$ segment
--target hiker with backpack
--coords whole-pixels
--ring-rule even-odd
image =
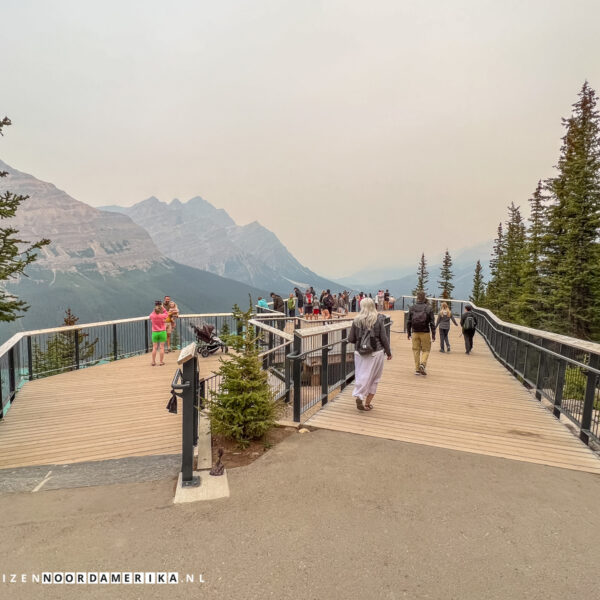
[[[312,310],[313,294],[310,287],[306,292],[304,296],[304,314],[307,320],[311,320],[313,317],[313,308]]]
[[[435,331],[435,320],[432,307],[427,301],[425,293],[423,290],[417,292],[416,303],[409,308],[407,322],[407,334],[410,341],[412,337],[412,347],[415,365],[415,375],[427,375],[426,367],[431,348],[431,342],[435,340],[436,336]]]
[[[303,295],[297,286],[296,288],[295,286],[294,290],[296,298],[296,305],[300,316],[303,316],[304,310],[304,299]]]
[[[452,314],[451,310],[446,302],[442,302],[441,308],[438,315],[436,326],[439,331],[440,339],[440,352],[445,352],[445,346],[447,346],[447,352],[450,352],[450,346],[448,338],[450,327],[450,321],[452,321],[456,327],[458,325]]]
[[[328,319],[331,318],[331,314],[333,310],[334,304],[334,299],[331,293],[330,289],[327,289],[322,299],[323,314],[324,318]]]
[[[470,354],[473,348],[473,338],[475,334],[477,325],[477,319],[475,315],[472,311],[472,306],[469,304],[465,304],[465,311],[462,315],[460,321],[462,329],[462,334],[464,338],[466,354]]]
[[[388,360],[392,359],[390,345],[385,326],[385,317],[378,314],[373,300],[369,298],[364,298],[361,303],[361,309],[359,315],[354,320],[348,337],[348,341],[355,344],[355,383],[353,392],[356,402],[357,409],[363,411],[369,411],[373,408],[372,402],[382,375],[384,362],[384,352]]]

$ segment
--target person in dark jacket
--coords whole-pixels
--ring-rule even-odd
[[[296,305],[298,309],[300,317],[301,316],[302,316],[304,312],[304,300],[303,295],[299,288],[295,287],[294,290],[296,298]]]
[[[442,302],[441,308],[438,315],[436,326],[439,331],[440,341],[440,352],[445,352],[445,346],[447,346],[447,351],[450,352],[450,345],[448,340],[448,336],[450,328],[450,321],[452,321],[456,327],[458,325],[451,311],[446,302]]]
[[[281,296],[272,292],[270,295],[273,301],[273,310],[283,313],[285,313],[284,303]],[[282,318],[277,320],[277,327],[282,330],[284,329],[285,325],[285,319]]]
[[[435,320],[432,307],[427,301],[424,290],[417,293],[417,302],[409,308],[407,322],[407,333],[409,341],[412,337],[412,347],[415,364],[415,375],[427,375],[426,367],[431,348],[431,342],[435,340]]]
[[[471,305],[467,304],[465,306],[465,312],[461,315],[461,319],[460,321],[462,329],[462,334],[464,338],[466,354],[470,354],[473,348],[473,338],[475,334],[477,325],[477,319],[475,315],[472,311]]]
[[[378,316],[373,299],[365,298],[361,303],[361,310],[359,314],[353,321],[347,341],[358,345],[354,356],[355,366],[355,383],[353,392],[358,410],[368,411],[373,408],[372,401],[377,389],[377,385],[381,378],[384,364],[384,352],[388,360],[392,359],[391,349],[385,326],[383,314]],[[364,333],[369,333],[370,348],[365,352],[359,350],[358,346]]]

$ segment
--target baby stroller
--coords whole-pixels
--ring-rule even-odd
[[[205,358],[221,349],[223,353],[228,353],[228,347],[214,332],[215,327],[206,323],[202,323],[200,327],[190,324],[191,329],[193,330],[196,338],[197,352],[204,358]]]

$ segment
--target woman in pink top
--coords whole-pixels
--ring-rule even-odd
[[[156,358],[157,348],[160,343],[160,366],[164,366],[164,345],[167,339],[166,326],[166,320],[168,316],[167,312],[163,307],[161,301],[156,301],[154,311],[148,316],[152,323],[152,341],[153,345],[152,354],[152,366],[156,366]]]

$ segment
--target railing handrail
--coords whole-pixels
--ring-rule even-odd
[[[0,346],[0,358],[20,341],[29,336],[59,333],[65,333],[71,331],[80,331],[85,328],[92,328],[110,325],[114,325],[137,322],[142,322],[148,320],[148,316],[137,317],[99,322],[87,323],[43,329],[25,331],[16,333]],[[232,316],[232,312],[226,313],[202,313],[180,314],[178,318],[198,318],[221,317]]]
[[[485,312],[489,318],[501,326],[505,327],[509,327],[537,337],[541,337],[575,348],[600,355],[600,344],[543,330],[536,329],[513,323],[504,321],[488,309],[479,307],[471,300],[458,299],[454,298],[448,299],[443,298],[427,297],[428,300],[438,300],[451,303],[457,303],[468,304],[478,311]],[[414,296],[409,296],[403,295],[402,298],[417,298]]]

